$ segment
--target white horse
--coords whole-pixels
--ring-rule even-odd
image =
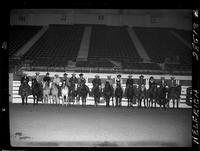
[[[69,90],[68,86],[64,85],[61,90],[62,100],[62,106],[64,106],[65,101],[66,103],[66,107],[67,105],[69,92]]]
[[[56,83],[52,83],[51,93],[52,95],[52,102],[54,105],[54,101],[57,105],[59,100],[58,95],[58,89],[56,85],[54,84]]]
[[[50,98],[50,87],[48,86],[48,82],[43,82],[43,95],[44,103],[47,103],[48,105],[48,101]]]

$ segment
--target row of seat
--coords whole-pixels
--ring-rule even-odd
[[[90,40],[89,53],[88,58],[102,57],[109,58],[121,58],[125,57],[132,58],[140,58],[133,43],[132,43],[131,39],[128,34],[125,27],[118,27],[102,26],[94,25],[93,27],[92,25],[92,30]]]
[[[180,56],[180,63],[188,65],[191,61],[191,52],[184,44],[169,32],[173,29],[151,28],[133,27],[133,28],[151,59],[153,63],[137,63],[142,60],[138,54],[134,45],[125,27],[119,27],[100,25],[89,25],[92,27],[92,31],[90,39],[88,58],[89,61],[85,62],[78,62],[75,64],[79,67],[113,67],[114,65],[105,59],[117,60],[122,63],[122,68],[133,69],[149,69],[158,70],[161,68],[155,63],[159,63],[164,62],[166,57],[176,56]],[[33,60],[33,65],[50,66],[66,66],[69,59],[70,60],[76,60],[77,55],[79,50],[84,30],[86,25],[50,25],[48,30],[45,33],[30,49],[24,56],[25,59]],[[18,29],[18,34],[15,36],[10,36],[14,39],[19,35],[25,38],[21,39],[29,39],[24,35],[29,35],[27,31],[30,28],[30,34],[33,29],[38,30],[39,27],[35,28],[31,27],[24,28],[19,26],[14,28]],[[183,38],[187,39],[190,33],[185,31],[177,30],[177,33],[182,33]],[[104,58],[104,60],[97,60],[97,58]],[[135,62],[127,61],[128,60],[135,60]],[[126,63],[123,63],[123,60],[126,60]]]
[[[79,50],[82,37],[84,29],[84,27],[80,26],[50,26],[48,30],[46,32],[30,49],[25,55],[25,58],[31,59],[42,58],[46,57],[49,58],[49,57],[53,59],[51,60],[57,60],[59,63],[59,61],[61,57],[70,58],[76,58]]]
[[[163,63],[166,57],[176,56],[180,56],[180,58],[183,58],[181,63],[185,63],[184,60],[186,60],[190,58],[190,56],[191,50],[187,47],[178,39],[174,36],[172,34],[170,31],[171,31],[171,29],[155,28],[148,28],[134,27],[134,30],[142,43],[147,53],[154,62]]]
[[[9,31],[9,43],[8,47],[9,51],[9,57],[10,57],[16,52],[27,42],[43,27],[39,26],[20,26],[14,25],[16,26],[10,26]]]

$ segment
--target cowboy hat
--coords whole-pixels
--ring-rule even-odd
[[[165,77],[161,77],[160,79],[162,80],[163,79],[164,81]]]
[[[139,78],[144,78],[143,74],[142,76],[141,74]]]
[[[37,72],[34,74],[38,75],[41,73]]]
[[[119,75],[118,73],[117,77],[121,77],[120,73]]]
[[[49,75],[49,72],[47,72],[46,75]]]
[[[68,75],[66,72],[62,75]]]
[[[174,78],[176,77],[171,77],[172,80],[176,79]]]
[[[95,77],[99,77],[99,75],[95,75]]]
[[[154,79],[153,75],[152,77],[151,75],[150,79]]]
[[[83,76],[82,72],[81,74],[80,72],[79,76]]]
[[[75,71],[74,73],[73,71],[72,75],[76,75]]]

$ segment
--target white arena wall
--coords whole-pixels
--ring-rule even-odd
[[[19,87],[20,85],[20,81],[12,81],[12,74],[9,74],[9,89],[10,99],[9,97],[10,102],[15,103],[21,103],[21,98],[18,94]],[[117,74],[113,74],[99,73],[83,73],[86,80],[86,84],[88,85],[91,90],[92,86],[92,83],[89,82],[89,78],[95,78],[93,77],[97,74],[103,79],[106,79],[108,75],[115,79]],[[180,107],[187,108],[191,108],[190,106],[186,105],[186,89],[190,86],[184,86],[183,84],[181,94]],[[148,88],[148,81],[150,77],[151,76],[152,76],[156,79],[160,79],[160,77],[165,77],[165,79],[170,79],[171,75],[151,75],[143,74],[144,78],[145,80],[146,78],[146,88]],[[180,80],[186,80],[190,81],[192,80],[192,76],[177,76],[179,75],[173,77],[179,81]],[[59,76],[59,77],[63,77],[64,72],[48,72],[50,73],[50,77],[52,77],[56,74],[60,75]],[[88,97],[87,100],[87,105],[93,105],[94,103],[94,101],[92,97]],[[35,76],[35,71],[33,72],[28,71],[23,72],[28,74],[27,75],[31,77]],[[32,95],[28,97],[28,102],[33,103],[33,97]],[[142,74],[133,74],[133,78],[135,79],[139,79],[139,76]],[[127,105],[127,101],[124,97],[122,105]],[[128,74],[121,74],[123,79],[128,77]],[[42,77],[45,76],[46,72],[40,72],[40,76]],[[68,77],[71,77],[72,72],[66,72],[68,75]],[[125,83],[122,84],[123,89],[125,89]],[[31,81],[30,79],[29,85],[31,86]],[[105,105],[105,103],[101,103],[100,105]],[[77,78],[78,76],[78,74],[80,73],[76,73]],[[170,103],[170,106],[172,106],[172,103]]]

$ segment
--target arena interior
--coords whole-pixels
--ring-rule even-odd
[[[192,46],[191,48],[192,36],[191,25],[192,23],[191,10],[145,10],[105,9],[13,9],[10,16],[9,39],[9,91],[10,113],[10,128],[11,144],[14,146],[34,146],[78,147],[86,146],[92,147],[157,147],[187,147],[191,146],[191,101],[187,95],[187,88],[192,87]],[[65,72],[70,78],[72,73],[76,73],[77,78],[80,73],[83,73],[87,85],[91,90],[94,77],[98,74],[103,84],[109,74],[114,81],[117,75],[121,73],[122,79],[122,86],[125,90],[126,81],[130,73],[135,81],[139,80],[140,75],[144,76],[146,89],[149,89],[149,79],[152,75],[157,83],[161,77],[165,78],[166,83],[170,83],[170,79],[172,75],[181,86],[180,109],[141,108],[137,108],[137,104],[133,105],[133,108],[127,108],[127,99],[123,96],[122,103],[122,108],[117,108],[112,106],[108,108],[105,107],[105,102],[102,97],[98,107],[94,107],[94,98],[88,95],[85,108],[78,104],[68,107],[63,107],[62,105],[40,104],[33,106],[33,95],[28,96],[28,105],[21,106],[22,99],[18,94],[22,74],[26,73],[30,79],[34,77],[36,72],[39,72],[42,80],[48,71],[52,79],[56,73],[62,78]],[[29,84],[31,87],[31,79]]]

